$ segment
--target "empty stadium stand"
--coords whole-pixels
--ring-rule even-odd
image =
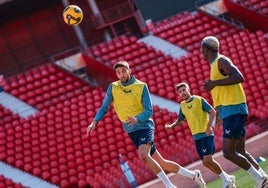
[[[0,175],[0,187],[7,187],[20,188],[24,188],[24,186],[20,184],[18,184],[14,182],[10,179],[3,177],[5,176]]]
[[[5,92],[9,93],[20,100],[38,109],[38,113],[28,118],[23,118],[0,105],[0,160],[10,165],[61,187],[92,187],[96,188],[107,187],[129,187],[119,165],[118,154],[122,154],[127,160],[139,185],[155,178],[149,169],[138,158],[135,148],[122,128],[112,108],[90,136],[86,138],[86,128],[91,121],[102,102],[105,92],[102,87],[92,86],[49,62],[45,64],[7,78],[3,86]],[[209,76],[209,65],[203,59],[200,50],[200,42],[205,35],[216,35],[221,41],[221,52],[230,57],[243,73],[246,79],[244,85],[250,111],[247,129],[247,137],[253,136],[267,129],[268,105],[268,68],[267,64],[268,54],[268,38],[262,30],[251,32],[246,29],[240,29],[200,12],[191,12],[187,11],[156,23],[151,29],[151,34],[161,38],[187,51],[187,55],[180,58],[173,58],[156,49],[141,42],[134,36],[122,35],[107,42],[99,43],[85,50],[84,55],[89,55],[104,65],[110,67],[117,61],[123,59],[129,61],[133,74],[146,83],[153,94],[176,102],[180,100],[174,91],[174,86],[179,82],[189,82],[193,94],[201,95],[211,102],[210,94],[202,89],[202,84]],[[182,165],[186,165],[199,159],[191,135],[187,123],[168,131],[164,129],[164,123],[172,122],[177,118],[177,114],[168,110],[155,105],[153,118],[156,126],[155,137],[156,145],[164,157],[175,161]],[[23,188],[23,184],[16,184],[0,174],[0,187],[14,187]],[[215,127],[215,134],[216,150],[220,151],[222,147],[222,127]],[[260,2],[259,6],[263,9],[268,7]],[[25,33],[25,40],[29,34]]]

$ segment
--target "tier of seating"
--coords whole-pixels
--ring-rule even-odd
[[[267,16],[268,14],[268,3],[267,1],[259,0],[232,0],[235,2],[247,8],[257,12],[261,14],[263,14]]]
[[[139,184],[144,183],[156,177],[138,158],[135,148],[122,128],[120,123],[113,110],[109,111],[88,138],[86,134],[86,128],[100,106],[105,93],[102,89],[90,86],[49,63],[7,79],[4,89],[9,93],[38,109],[39,113],[35,116],[25,119],[13,114],[0,105],[0,160],[61,187],[85,187],[90,185],[95,188],[106,187],[129,187],[119,165],[118,154],[122,154],[128,162]],[[95,46],[86,51],[111,68],[114,62],[124,59],[129,61],[134,75],[148,83],[149,88],[153,94],[175,101],[179,99],[174,90],[174,86],[179,82],[184,81],[189,83],[193,94],[198,94],[203,96],[211,103],[210,94],[202,89],[202,84],[209,76],[209,64],[204,61],[200,52],[200,41],[205,35],[215,34],[221,40],[221,52],[230,57],[241,70],[245,76],[246,80],[244,84],[250,110],[250,116],[260,118],[267,117],[268,98],[267,83],[268,69],[266,63],[268,51],[268,44],[263,32],[250,33],[246,30],[240,30],[197,12],[196,14],[177,15],[180,19],[171,19],[167,22],[158,23],[152,33],[188,50],[189,55],[178,59],[174,59],[140,42],[134,37],[123,36]],[[162,109],[158,106],[154,106],[154,118],[156,126],[155,137],[156,145],[165,158],[171,159],[183,165],[198,160],[190,131],[186,123],[172,130],[166,131],[163,124],[177,120],[177,114],[169,112],[168,109]],[[222,127],[215,128],[216,151],[222,150]],[[252,124],[248,128],[248,136],[256,135],[256,126]],[[0,177],[0,182],[6,182],[6,179]],[[211,28],[218,26],[219,30],[211,30]],[[200,27],[200,30],[192,30]],[[175,21],[181,23],[176,25]],[[179,38],[180,33],[183,37]]]
[[[1,127],[2,131],[1,138],[1,159],[11,165],[62,187],[67,187],[76,184],[81,187],[89,184],[96,188],[108,184],[112,187],[116,187],[120,184],[119,180],[124,181],[123,175],[119,167],[118,152],[132,159],[130,165],[136,173],[138,182],[143,183],[153,177],[148,169],[144,169],[142,164],[134,161],[138,161],[134,146],[131,144],[129,139],[122,130],[121,125],[112,112],[107,114],[107,118],[103,121],[99,123],[99,128],[88,139],[86,136],[86,127],[89,123],[89,120],[93,118],[94,113],[101,103],[102,98],[104,94],[99,88],[93,89],[88,86],[79,86],[73,88],[74,95],[71,96],[67,93],[61,93],[61,96],[46,98],[46,102],[41,100],[37,102],[36,106],[41,106],[38,102],[42,103],[46,103],[51,100],[44,108],[40,108],[40,113],[36,116],[25,119],[13,116],[9,111],[2,109],[4,114],[8,114],[12,117],[8,121],[4,121]],[[71,76],[54,68],[50,63],[45,67],[51,70],[51,74],[60,76],[55,80],[64,80],[64,85],[68,85],[68,80],[76,81]],[[22,74],[7,81],[11,86],[5,86],[6,91],[12,91],[18,87]],[[22,82],[22,86],[38,82],[49,76],[39,71],[39,79]],[[62,87],[55,87],[50,89],[47,93],[53,93]],[[36,86],[32,88],[27,92],[34,92],[41,87],[35,85]],[[144,173],[149,175],[144,177]],[[20,94],[16,97],[20,98]]]
[[[118,39],[108,42],[107,47],[114,43],[122,47],[117,49],[119,51],[128,48],[123,44],[129,43],[129,50],[124,50],[124,57],[121,54],[115,55],[114,48],[103,47],[104,44],[93,47],[93,49],[97,48],[105,48],[105,50],[100,50],[97,55],[101,61],[111,67],[116,61],[124,59],[129,61],[133,74],[137,75],[141,80],[147,82],[152,93],[175,101],[178,98],[174,92],[174,86],[179,82],[184,81],[189,83],[192,89],[193,93],[202,95],[211,102],[209,93],[202,90],[202,85],[205,80],[209,78],[209,66],[207,62],[204,62],[200,49],[200,43],[203,37],[213,34],[219,38],[221,42],[221,53],[230,57],[233,61],[242,71],[246,79],[244,84],[251,111],[250,115],[262,118],[267,115],[265,111],[258,109],[263,107],[257,104],[261,103],[267,105],[266,99],[259,95],[266,96],[267,91],[266,82],[267,68],[265,60],[267,56],[267,39],[262,31],[258,31],[255,33],[250,33],[246,30],[239,30],[230,25],[217,20],[201,13],[197,12],[194,14],[188,14],[181,16],[175,16],[176,18],[169,18],[169,22],[163,21],[157,24],[152,30],[154,34],[168,41],[188,50],[189,56],[178,59],[174,59],[170,56],[166,56],[160,51],[154,50],[151,46],[147,46],[133,37],[128,39],[124,36],[124,43]],[[173,39],[179,35],[183,37],[175,40]],[[260,93],[254,92],[257,88],[260,89]],[[187,43],[184,42],[190,40],[193,42]],[[216,28],[215,32],[212,28]],[[193,31],[186,35],[189,31]],[[100,52],[105,51],[105,54]],[[256,100],[257,96],[258,102]]]
[[[186,50],[191,51],[195,49],[200,47],[200,42],[205,36],[210,35],[230,35],[235,32],[236,28],[221,21],[216,19],[211,18],[211,17],[200,12],[191,13],[187,13],[183,16],[179,15],[181,16],[176,15],[156,24],[152,29],[153,35],[159,36],[164,39]]]
[[[30,104],[38,109],[39,113],[35,116],[25,119],[13,114],[8,110],[1,106],[1,129],[2,133],[0,137],[1,143],[1,152],[0,159],[16,168],[18,168],[62,187],[78,186],[81,187],[88,185],[95,187],[100,187],[108,184],[112,187],[117,187],[122,183],[127,184],[119,165],[118,153],[133,158],[133,162],[130,162],[130,166],[140,172],[145,171],[140,163],[136,164],[137,157],[134,146],[130,142],[129,138],[125,135],[120,123],[111,111],[105,119],[99,123],[99,127],[90,137],[86,137],[86,128],[96,111],[100,107],[104,92],[99,88],[92,88],[61,70],[51,64],[47,64],[6,80],[7,85],[4,86],[5,91]],[[143,183],[153,177],[151,176],[146,176],[146,180],[143,174],[137,174],[139,183]]]
[[[5,188],[23,188],[25,187],[21,185],[23,184],[13,182],[11,179],[7,178],[6,178],[2,175],[0,175],[0,187]]]
[[[35,69],[33,69],[25,73],[16,75],[15,77],[9,78],[3,89],[8,92],[14,96],[26,102],[31,105],[35,106],[38,110],[42,110],[47,106],[53,103],[57,103],[58,101],[66,98],[71,97],[76,94],[73,91],[85,85],[80,81],[69,76],[66,76],[66,74],[58,68],[50,64],[46,64]]]

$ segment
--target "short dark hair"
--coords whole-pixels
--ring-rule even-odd
[[[116,63],[113,65],[113,68],[114,70],[119,67],[124,67],[128,69],[129,69],[129,65],[127,61],[120,61]]]
[[[219,50],[219,41],[216,37],[212,36],[208,36],[206,37],[202,40],[201,45],[205,47],[214,52],[218,52]]]
[[[175,86],[176,90],[177,90],[182,87],[187,87],[185,88],[190,89],[188,84],[184,82],[182,82],[180,83]]]

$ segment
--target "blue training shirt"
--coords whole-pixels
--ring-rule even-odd
[[[248,108],[246,103],[243,103],[235,105],[222,106],[222,105],[217,107],[218,115],[219,113],[220,118],[223,119],[231,115],[238,114],[248,114]]]

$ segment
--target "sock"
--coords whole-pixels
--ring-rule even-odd
[[[166,187],[174,187],[174,186],[170,181],[167,176],[163,171],[162,171],[158,173],[157,176],[163,183]]]
[[[228,181],[229,177],[229,175],[224,171],[222,171],[219,175],[222,180],[224,181]]]
[[[257,182],[262,180],[263,176],[263,175],[252,166],[246,171],[256,180],[254,181],[258,181]]]
[[[264,170],[260,167],[259,168],[258,172],[264,176],[268,176],[267,175]]]
[[[188,177],[192,179],[194,179],[195,173],[192,171],[182,167],[180,167],[178,173],[176,173],[187,177]]]

